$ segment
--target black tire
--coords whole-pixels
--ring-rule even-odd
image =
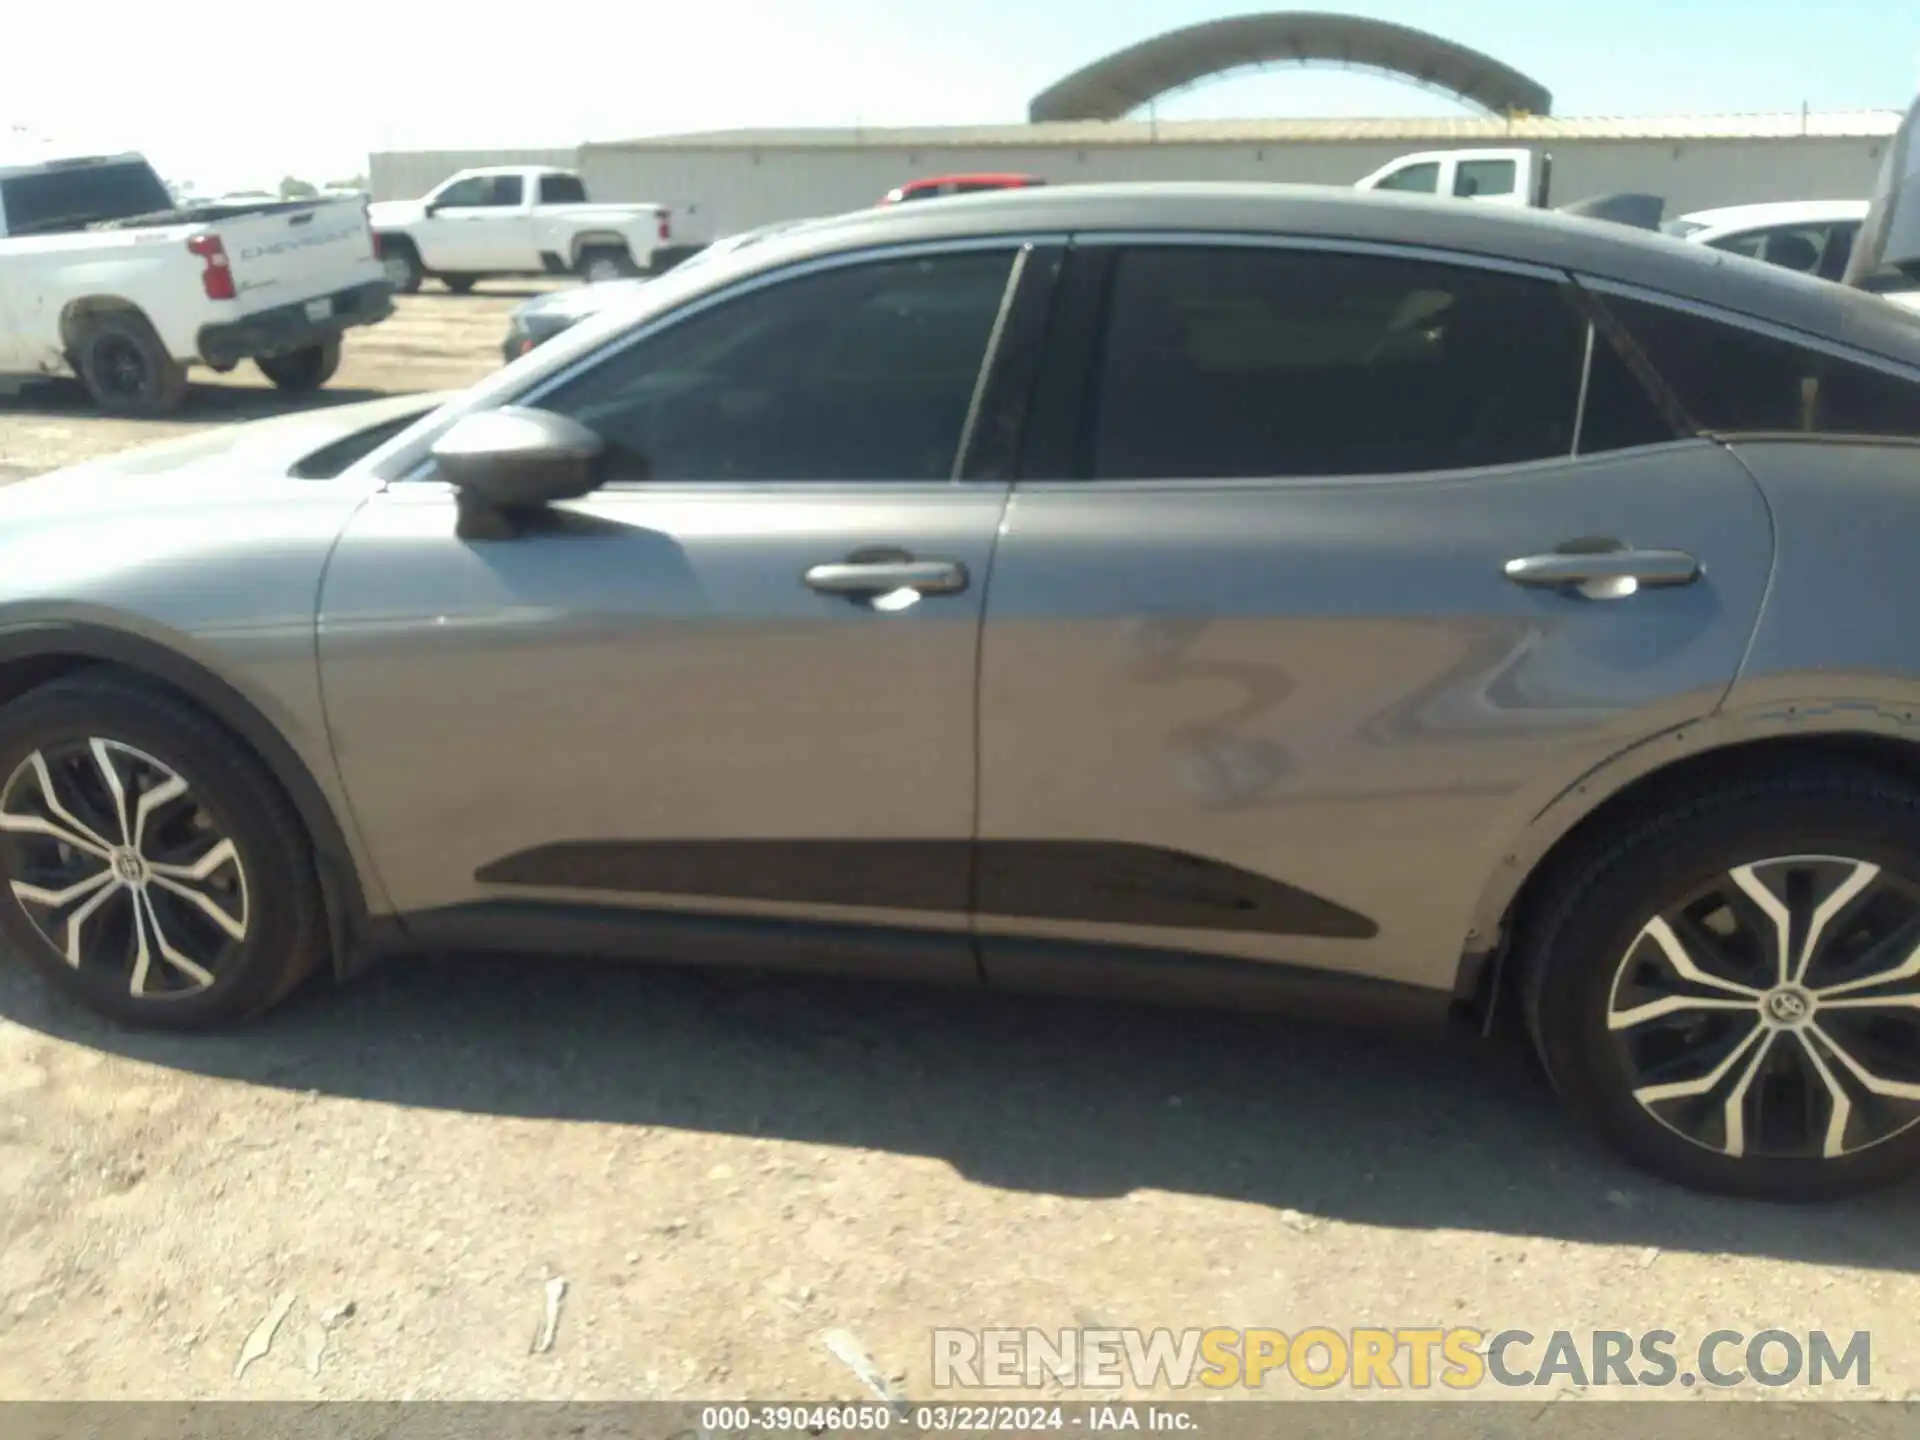
[[[625,246],[606,245],[585,247],[577,258],[576,270],[583,282],[592,283],[609,279],[635,277],[642,273]]]
[[[1794,1201],[1835,1199],[1872,1189],[1920,1168],[1920,1101],[1877,1095],[1867,1081],[1920,1084],[1920,1011],[1906,1006],[1860,1009],[1889,988],[1856,983],[1883,970],[1882,955],[1907,954],[1920,930],[1920,790],[1876,769],[1822,759],[1780,761],[1680,793],[1585,845],[1552,883],[1520,936],[1523,1008],[1541,1061],[1562,1100],[1606,1142],[1641,1167],[1690,1188],[1756,1199]],[[1863,887],[1817,930],[1808,923],[1820,903],[1858,879]],[[1661,1086],[1701,1084],[1724,1064],[1723,1077],[1702,1094],[1637,1096]],[[1777,916],[1753,897],[1756,885],[1790,918],[1791,946],[1778,942]],[[1676,967],[1667,934],[1703,981]],[[1668,995],[1682,1002],[1675,1012],[1651,1012]],[[1866,1075],[1852,1069],[1854,1052],[1867,1056]]]
[[[386,276],[397,293],[412,294],[419,292],[426,276],[419,254],[411,241],[402,237],[381,237],[378,242],[378,251],[386,271]]]
[[[90,670],[48,684],[0,710],[0,806],[7,814],[51,817],[40,776],[49,776],[69,820],[78,819],[98,838],[123,841],[132,829],[142,842],[99,859],[109,875],[122,878],[131,863],[138,882],[114,878],[70,904],[33,910],[11,882],[0,896],[0,933],[60,990],[115,1021],[147,1028],[188,1031],[233,1024],[259,1013],[292,992],[329,954],[324,908],[307,834],[276,781],[233,735],[174,693],[115,670]],[[0,874],[52,894],[90,873],[97,857],[38,833],[0,832]],[[142,797],[178,780],[185,790],[152,806],[144,824],[121,826],[95,741],[101,740],[135,817]],[[189,868],[230,841],[232,846],[205,876],[172,888],[148,866],[170,855]],[[149,943],[144,995],[134,993],[140,943],[154,935],[201,968],[210,984],[164,959],[157,943]],[[75,918],[79,918],[78,967],[66,959]],[[144,901],[152,930],[137,929],[136,910]],[[79,913],[101,894],[106,898],[91,914]],[[182,887],[207,898],[188,904]],[[213,923],[215,908],[227,917],[226,927]],[[148,859],[129,863],[125,850]]]
[[[336,373],[341,362],[342,346],[339,337],[334,337],[317,345],[279,355],[259,357],[255,363],[265,377],[279,389],[293,393],[312,392],[324,386]]]
[[[173,359],[145,317],[132,310],[106,312],[87,319],[75,345],[75,368],[97,406],[107,414],[140,418],[157,418],[178,411],[185,398],[188,386],[186,368]]]
[[[466,295],[473,291],[481,277],[472,275],[443,275],[437,277],[449,292],[458,295]]]

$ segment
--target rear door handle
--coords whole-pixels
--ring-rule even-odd
[[[868,561],[856,560],[815,565],[805,572],[805,584],[822,593],[851,596],[872,596],[910,589],[923,595],[959,593],[967,588],[969,581],[967,567],[961,562],[949,560],[886,559]]]
[[[1673,550],[1620,549],[1585,552],[1558,551],[1509,559],[1504,566],[1505,577],[1522,586],[1546,588],[1580,587],[1593,598],[1620,598],[1640,588],[1670,587],[1692,584],[1702,572],[1698,560],[1689,553]]]

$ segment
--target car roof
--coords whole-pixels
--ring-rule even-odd
[[[1684,222],[1718,232],[1784,225],[1864,220],[1870,206],[1868,200],[1817,200],[1775,202],[1716,208],[1693,212],[1679,217]]]
[[[1612,222],[1518,207],[1475,205],[1454,199],[1333,187],[1261,183],[1135,182],[1131,183],[1050,185],[933,199],[911,206],[883,206],[822,220],[738,252],[713,268],[712,283],[811,257],[864,248],[1000,235],[1164,231],[1197,234],[1283,236],[1312,240],[1403,245],[1568,271],[1700,303],[1920,366],[1920,327],[1912,313],[1886,304],[1880,297],[1744,257]]]

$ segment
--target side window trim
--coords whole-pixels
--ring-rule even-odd
[[[1355,240],[1336,237],[1267,234],[1241,231],[1192,231],[1119,230],[1073,233],[1070,243],[1077,248],[1150,246],[1160,248],[1183,245],[1210,248],[1236,247],[1340,254],[1427,262],[1564,283],[1568,273],[1552,266],[1464,251],[1406,243]]]
[[[540,378],[525,390],[499,400],[496,404],[538,407],[543,398],[583,374],[672,327],[719,306],[793,279],[859,264],[926,258],[999,249],[1014,253],[1030,246],[1060,245],[1064,237],[1022,234],[863,248],[804,260],[757,273],[703,294],[612,339],[603,346],[578,357],[573,363]]]
[[[1551,266],[1435,247],[1325,237],[1236,232],[1129,230],[1073,233],[1069,238],[1064,275],[1057,288],[1042,370],[1034,380],[1034,406],[1014,480],[1028,486],[1060,484],[1147,488],[1174,484],[1190,489],[1194,482],[1141,479],[1094,479],[1091,453],[1092,427],[1099,410],[1101,367],[1111,309],[1115,262],[1128,247],[1242,248],[1414,260],[1550,282],[1587,326],[1588,344],[1583,356],[1569,458],[1578,458],[1595,339],[1593,318],[1570,273]],[[1275,484],[1320,484],[1337,477],[1342,484],[1405,483],[1408,473],[1370,475],[1207,480],[1206,486],[1269,486]],[[1429,472],[1443,477],[1468,472],[1449,470]],[[1469,469],[1506,469],[1506,465]],[[1068,366],[1064,376],[1053,369]]]
[[[1067,243],[1064,233],[1022,232],[1011,234],[874,246],[804,259],[756,273],[701,294],[612,337],[559,368],[530,379],[524,388],[490,394],[483,404],[470,406],[454,400],[437,424],[410,441],[407,446],[381,461],[376,473],[388,487],[433,483],[431,448],[446,428],[464,415],[513,406],[538,407],[546,397],[593,368],[658,335],[717,306],[782,282],[850,265],[995,250],[1016,254],[1024,248],[1058,249]],[[797,489],[812,482],[791,482]]]
[[[777,268],[697,297],[542,379],[522,394],[500,400],[497,404],[533,406],[593,368],[611,362],[631,348],[718,307],[788,282],[868,264],[1004,251],[1010,258],[1007,280],[975,381],[947,484],[991,480],[993,441],[983,423],[1019,401],[1016,423],[1024,417],[1024,390],[1001,383],[1011,322],[1038,304],[1042,318],[1051,296],[1052,270],[1028,263],[1036,252],[1057,254],[1065,242],[1062,236],[992,236],[876,247],[840,253]],[[819,487],[819,481],[751,481],[752,488],[767,486],[797,490]],[[869,482],[875,490],[925,488],[927,480]],[[644,482],[611,481],[603,488],[612,494],[648,489]],[[424,478],[432,460],[426,454],[408,471],[407,480]],[[1010,473],[1011,462],[1003,442],[998,469]]]

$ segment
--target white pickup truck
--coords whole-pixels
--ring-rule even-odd
[[[274,385],[299,392],[322,386],[338,367],[342,332],[383,320],[394,307],[361,201],[252,202],[178,207],[151,165],[137,153],[0,163],[0,378],[72,374],[80,377],[101,409],[118,414],[155,417],[175,410],[185,398],[188,366],[199,363],[224,372],[251,358]]]
[[[1544,208],[1547,202],[1548,161],[1525,148],[1471,148],[1410,153],[1396,158],[1355,183],[1355,188],[1446,196],[1515,207]]]
[[[481,280],[494,276],[575,273],[590,281],[642,274],[650,268],[655,250],[673,239],[668,208],[654,204],[592,204],[578,174],[541,165],[475,168],[458,172],[421,199],[373,203],[370,213],[389,278],[396,288],[412,294],[428,276],[463,294]]]

